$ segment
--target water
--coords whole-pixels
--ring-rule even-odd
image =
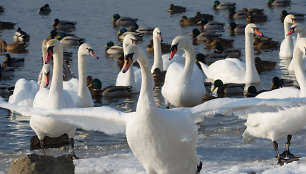
[[[179,22],[181,15],[194,16],[196,12],[214,14],[214,21],[223,22],[228,26],[229,21],[224,11],[214,11],[211,6],[212,1],[204,1],[196,0],[191,2],[187,0],[176,1],[164,0],[148,1],[136,0],[126,1],[114,0],[110,1],[90,0],[86,1],[78,0],[67,0],[55,2],[49,2],[52,12],[46,16],[39,15],[36,10],[46,2],[35,0],[21,1],[13,0],[3,0],[0,4],[5,7],[5,12],[0,15],[0,20],[17,23],[14,30],[0,30],[0,38],[9,43],[13,41],[13,34],[19,26],[31,36],[27,54],[13,55],[13,57],[25,57],[24,67],[16,68],[13,76],[9,79],[0,81],[0,86],[13,86],[19,78],[36,80],[41,67],[41,42],[51,31],[54,18],[65,20],[77,21],[77,28],[73,33],[80,37],[84,37],[87,43],[91,44],[100,60],[88,59],[88,75],[101,79],[104,87],[115,84],[116,76],[119,71],[116,60],[107,58],[104,53],[104,45],[111,40],[118,44],[116,33],[120,28],[113,28],[111,19],[114,13],[118,13],[122,16],[126,16],[138,18],[138,25],[146,27],[160,27],[164,42],[170,43],[176,35],[189,35],[194,27],[180,27]],[[269,140],[258,140],[250,145],[243,144],[241,134],[244,130],[244,121],[233,117],[220,117],[202,122],[199,134],[198,152],[204,164],[204,171],[211,173],[247,172],[254,170],[260,172],[271,168],[275,162],[272,144]],[[114,136],[110,136],[100,132],[78,130],[76,138],[76,153],[83,159],[75,162],[77,166],[76,173],[143,173],[144,171],[142,167],[132,154],[126,142],[125,135],[121,134]],[[34,133],[29,126],[29,118],[13,115],[9,111],[0,109],[0,134],[1,138],[0,149],[0,171],[6,173],[9,167],[10,159],[30,153],[29,142]],[[272,38],[280,43],[283,39],[283,25],[280,21],[279,14],[284,9],[295,12],[303,13],[306,6],[306,0],[293,0],[290,7],[268,8],[265,1],[251,1],[237,0],[236,10],[244,8],[263,8],[268,18],[267,22],[259,23],[258,26],[263,34]],[[260,74],[261,80],[260,89],[266,89],[270,87],[272,77],[277,76],[295,79],[286,69],[289,60],[278,58],[278,50],[263,51],[259,56],[264,60],[278,61],[275,70]],[[138,96],[136,95],[129,98],[121,99],[104,99],[95,102],[95,106],[106,105],[127,112],[135,110]],[[305,156],[306,152],[304,147],[305,141],[304,131],[300,130],[294,137],[293,146],[298,155]],[[234,48],[241,49],[244,58],[244,36],[230,36],[228,30],[224,31],[223,38],[234,39]],[[169,15],[167,11],[171,3],[187,7],[186,13],[182,14]],[[77,48],[70,48],[67,50],[73,52],[72,71],[77,73]],[[164,102],[160,94],[160,88],[156,88],[155,99],[159,106],[164,107]],[[46,153],[58,155],[68,153],[60,149],[48,149]],[[209,53],[203,44],[194,47],[196,53]],[[140,45],[145,49],[152,36],[145,36]],[[3,97],[8,98],[8,93],[0,93]],[[153,56],[149,54],[151,64]],[[254,163],[261,167],[252,167]],[[241,166],[233,169],[232,165]],[[242,19],[239,23],[246,23]],[[41,151],[34,151],[40,154]],[[247,166],[248,170],[242,167]],[[266,167],[266,163],[271,164]]]

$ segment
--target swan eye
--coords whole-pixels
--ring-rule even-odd
[[[48,51],[52,51],[53,52],[54,45],[50,46],[49,46],[47,50]]]
[[[133,57],[134,53],[130,53],[130,54],[125,55],[125,60],[127,60],[131,59],[132,63],[133,61]]]
[[[177,50],[178,44],[177,42],[176,44],[171,46],[170,50],[172,51]]]

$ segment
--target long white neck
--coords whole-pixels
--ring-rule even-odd
[[[87,71],[86,60],[86,56],[81,54],[82,53],[78,53],[78,72],[79,78],[78,91],[78,95],[81,100],[87,100],[89,97],[87,86],[86,80],[87,76],[86,69]]]
[[[260,82],[260,78],[255,66],[254,53],[253,38],[253,34],[251,33],[245,32],[245,56],[246,70],[245,79],[245,83],[258,83]]]
[[[306,37],[306,33],[303,27],[300,32],[297,33],[297,39],[303,38]]]
[[[139,97],[137,105],[136,112],[139,111],[143,111],[144,109],[145,108],[152,109],[157,107],[153,96],[153,91],[152,76],[150,72],[150,65],[147,57],[145,53],[140,48],[136,48],[139,50],[139,55],[143,58],[138,59],[139,64],[141,69],[142,81]]]
[[[47,50],[46,45],[47,40],[45,38],[42,43],[42,56],[43,60],[42,60],[44,63],[44,58],[45,60]]]
[[[184,79],[186,79],[188,85],[189,83],[190,85],[189,81],[191,81],[192,74],[194,66],[195,59],[194,50],[192,45],[191,42],[188,41],[183,48],[183,49],[185,52],[186,57],[185,58],[185,64],[182,77]]]
[[[292,49],[293,47],[293,42],[292,35],[287,35],[288,31],[289,33],[290,27],[290,23],[289,23],[284,20],[284,32],[285,38],[287,41],[288,39],[291,46]]]
[[[295,68],[294,70],[297,81],[300,87],[300,97],[306,97],[306,76],[303,61],[303,52],[299,47],[295,46],[293,54],[293,58],[292,60],[294,64]],[[298,44],[297,42],[296,44]]]
[[[128,86],[132,86],[132,87],[136,86],[134,72],[133,65],[131,65],[131,66],[126,73],[127,73],[126,80],[128,81],[126,81]]]
[[[153,36],[153,41],[154,57],[154,61],[153,65],[151,69],[151,73],[153,73],[154,69],[158,68],[162,71],[164,71],[163,68],[162,54],[161,49],[161,43],[158,38]]]
[[[49,108],[58,108],[65,107],[67,106],[62,106],[61,102],[62,102],[65,102],[60,100],[62,100],[64,96],[63,85],[63,49],[59,47],[58,51],[53,54],[53,69],[52,82],[50,88],[50,90],[48,96]],[[62,101],[60,102],[57,101]]]

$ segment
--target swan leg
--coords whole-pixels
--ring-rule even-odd
[[[44,155],[46,155],[45,151],[44,140],[42,140],[44,139],[40,140],[40,145],[44,153]]]
[[[199,174],[202,169],[202,162],[201,160],[199,165],[197,165],[197,170],[196,174]]]
[[[278,147],[278,143],[275,141],[273,141],[273,146],[276,153],[277,154],[278,162],[277,164],[281,165],[281,166],[285,163],[287,163],[299,160],[298,158],[294,159],[290,159],[284,158],[279,154]]]
[[[165,99],[166,110],[167,109],[171,108],[170,107],[170,102],[169,102]]]
[[[74,149],[74,139],[73,138],[69,138],[69,142],[70,146],[71,150],[70,148],[72,157],[74,160],[79,159],[75,154]]]
[[[287,159],[287,158],[291,159],[294,158],[292,159],[296,158],[300,158],[300,156],[295,155],[290,152],[289,150],[290,144],[292,137],[292,135],[288,135],[287,138],[287,143],[285,144],[286,148],[284,152],[281,154],[279,155],[282,157]]]

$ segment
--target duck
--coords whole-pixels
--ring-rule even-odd
[[[177,51],[184,50],[186,55],[185,60],[185,64],[186,65],[174,62],[168,67],[163,86],[161,92],[165,100],[166,108],[170,108],[170,104],[176,107],[192,107],[196,105],[200,104],[205,95],[206,90],[204,84],[204,76],[198,67],[199,66],[195,66],[195,60],[194,49],[192,44],[186,36],[178,36],[173,39],[171,46],[171,51],[169,59],[173,58]]]
[[[69,94],[65,93],[63,89],[62,71],[63,61],[63,49],[59,41],[55,39],[52,39],[47,42],[47,55],[45,59],[45,63],[49,63],[51,58],[53,55],[53,69],[52,82],[49,89],[45,88],[40,89],[36,94],[33,103],[33,107],[38,108],[43,108],[47,109],[54,108],[67,108],[76,107],[72,99]],[[64,134],[68,135],[71,152],[73,158],[77,158],[74,151],[74,142],[73,138],[75,134],[76,130],[76,126],[74,125],[55,120],[51,118],[42,117],[38,114],[39,115],[32,115],[30,119],[30,125],[38,137],[40,141],[40,145],[45,155],[44,138],[45,136],[54,137],[58,137]]]
[[[276,7],[283,6],[284,7],[290,5],[291,0],[268,0],[267,2],[269,7]]]
[[[247,16],[246,21],[249,23],[255,23],[266,22],[267,20],[267,16],[263,14],[259,13],[260,14],[255,14],[249,15]]]
[[[301,109],[304,113],[306,107],[300,107],[298,108],[293,108],[277,113],[267,113],[263,114],[261,113],[253,114],[249,115],[246,124],[247,128],[243,134],[243,137],[246,142],[251,142],[255,138],[265,138],[269,139],[273,142],[273,146],[277,155],[278,160],[278,164],[283,165],[287,161],[294,160],[298,160],[299,157],[289,152],[289,148],[291,143],[292,134],[301,128],[305,126],[303,122],[304,120],[304,114],[300,113]],[[272,90],[272,91],[262,93],[256,96],[256,98],[273,98],[282,99],[291,97],[297,98],[306,96],[306,88],[305,77],[306,79],[305,69],[303,65],[303,55],[305,55],[304,51],[306,46],[306,38],[302,38],[296,42],[294,48],[293,59],[296,66],[295,71],[295,75],[300,87],[300,90],[292,87],[286,87]],[[281,154],[279,153],[277,140],[286,136],[287,136],[286,150]],[[281,130],[279,129],[281,126]]]
[[[8,22],[6,22],[0,21],[0,29],[14,29],[16,23]]]
[[[283,41],[281,42],[279,54],[280,57],[292,57],[293,55],[293,47],[294,49],[293,41],[293,37],[291,35],[287,35],[288,31],[289,33],[290,26],[291,24],[296,23],[295,18],[295,16],[291,14],[288,14],[285,18],[283,22],[284,24],[284,33],[285,37]]]
[[[244,9],[243,9],[240,11],[236,12],[235,9],[236,8],[230,8],[228,12],[226,13],[228,13],[228,17],[231,19],[246,19],[248,15],[248,11]]]
[[[146,27],[139,27],[137,23],[134,24],[129,27],[130,31],[134,32],[143,33],[145,35],[152,35],[153,33],[154,28],[148,27],[144,28]]]
[[[183,27],[197,25],[197,21],[198,22],[202,19],[200,18],[204,18],[208,20],[209,21],[213,20],[213,15],[207,14],[201,14],[200,12],[196,12],[195,16],[193,17],[188,18],[188,17],[184,15],[184,16],[181,17],[180,21],[180,25]]]
[[[94,99],[95,98],[107,97],[110,98],[118,98],[131,96],[131,93],[132,87],[128,86],[108,86],[103,89],[101,89],[102,85],[102,83],[99,79],[95,78],[94,80],[92,76],[88,76],[87,79],[88,88],[89,88],[91,93]]]
[[[212,31],[210,32],[219,31],[224,31],[224,23],[214,22],[208,22],[207,19],[203,18],[202,17],[198,23],[197,23],[201,31]]]
[[[215,57],[219,57],[218,56],[222,57],[226,57],[239,58],[241,55],[241,51],[237,49],[229,48],[224,48],[220,42],[216,42],[215,46],[213,48],[215,49],[212,54],[215,54]],[[226,54],[223,56],[219,55],[221,54]]]
[[[279,45],[279,43],[275,41],[271,38],[266,36],[256,36],[253,38],[254,44],[254,49],[258,51],[265,50],[274,49],[278,49]]]
[[[24,58],[12,58],[10,54],[8,54],[10,53],[6,54],[4,62],[3,62],[1,67],[3,68],[4,67],[8,67],[6,66],[11,67],[18,67],[23,65],[24,63]]]
[[[161,49],[162,53],[170,53],[170,50],[171,44],[166,43],[162,42],[161,43]],[[154,53],[153,40],[154,39],[150,40],[148,44],[147,45],[147,52],[152,54]]]
[[[20,27],[19,26],[16,32],[15,31],[13,38],[15,42],[29,42],[30,38],[30,37],[26,32],[22,31]]]
[[[80,47],[79,45],[78,54],[78,79],[74,78],[70,80],[63,83],[63,87],[65,91],[67,91],[73,100],[73,101],[77,107],[90,107],[94,106],[94,104],[89,90],[87,86],[87,62],[87,56],[91,55],[90,56],[96,59],[99,59],[97,55],[94,52],[93,48],[87,43],[83,43]]]
[[[153,41],[154,55],[154,59],[153,64],[151,70],[152,75],[153,73],[154,81],[157,83],[163,83],[164,81],[165,75],[167,70],[171,63],[176,62],[184,64],[185,61],[183,57],[181,56],[176,56],[174,60],[169,60],[169,58],[170,54],[166,54],[162,55],[161,47],[162,35],[161,31],[159,27],[156,27],[153,31]]]
[[[196,45],[200,43],[205,43],[209,40],[214,40],[219,38],[223,35],[221,34],[220,34],[213,32],[200,32],[200,30],[196,28],[195,27],[190,35],[191,37],[192,35],[193,40],[193,44]]]
[[[168,13],[172,14],[170,15],[178,13],[182,13],[186,12],[186,7],[178,6],[179,5],[170,4],[170,6],[168,10]]]
[[[258,83],[260,82],[260,78],[255,66],[254,53],[253,38],[253,34],[263,35],[260,33],[259,29],[256,24],[250,24],[246,25],[245,32],[245,63],[235,58],[225,58],[227,59],[217,61],[208,66],[200,62],[201,67],[208,79],[210,79],[214,80],[219,79],[223,81],[223,83]]]
[[[287,10],[283,10],[280,15],[280,18],[282,22],[283,22],[286,16],[290,14],[294,15],[295,16],[295,20],[301,23],[302,21],[303,23],[305,14],[298,13],[294,12],[287,12]]]
[[[224,84],[221,79],[216,79],[218,80],[215,80],[212,87],[211,92],[214,92],[217,88],[217,93],[218,97],[223,97],[238,96],[242,96],[244,90],[245,84],[230,83]]]
[[[201,61],[201,62],[206,64],[209,65],[215,62],[215,61],[222,60],[226,58],[226,55],[224,54],[215,54],[213,53],[204,55],[203,53],[197,53],[196,56],[196,63],[200,69],[202,69],[200,64],[199,61]]]
[[[109,41],[105,46],[105,53],[107,56],[111,56],[116,55],[116,56],[120,55],[123,50],[123,47],[119,45],[115,45],[112,41]]]
[[[46,15],[50,13],[51,12],[51,8],[50,8],[49,4],[45,4],[45,5],[39,8],[38,13],[44,15]]]
[[[222,47],[227,48],[233,48],[233,44],[234,40],[232,39],[216,38],[218,39],[207,38],[206,43],[205,41],[206,47],[206,49],[212,49],[216,47],[216,44],[220,43],[218,44],[222,45]]]
[[[62,31],[67,31],[69,32],[75,30],[76,26],[77,23],[73,21],[66,21],[60,20],[57,18],[55,18],[53,23],[52,25],[54,29]]]
[[[235,8],[236,3],[226,2],[221,3],[221,2],[217,0],[215,1],[214,1],[212,5],[214,10],[220,10],[227,9],[231,9]]]
[[[61,44],[65,47],[68,47],[79,46],[85,42],[85,38],[81,38],[76,36],[65,36],[64,38],[60,39]]]
[[[270,71],[274,69],[275,69],[276,63],[276,61],[273,61],[261,60],[260,57],[255,57],[255,66],[258,73],[260,74],[261,72]]]
[[[116,80],[116,86],[130,86],[132,87],[132,91],[130,91],[134,94],[135,93],[139,93],[141,85],[141,76],[140,69],[137,67],[133,66],[133,68],[131,68],[125,73],[124,74],[121,70],[118,74]],[[129,45],[132,44],[136,44],[137,39],[136,38],[135,36],[131,34],[127,34],[124,39],[123,42],[123,49]]]
[[[4,51],[2,52],[6,52],[7,51],[11,53],[22,54],[22,53],[26,53],[29,51],[25,48],[29,45],[27,43],[21,42],[13,42],[9,44],[7,44],[4,40],[0,40],[0,49]]]
[[[129,31],[125,28],[121,28],[119,31],[118,33],[117,31],[118,37],[118,41],[123,42],[123,40],[127,34],[131,34],[135,36],[133,37],[136,37],[137,41],[141,41],[144,39],[142,39],[144,35],[143,33]]]
[[[272,90],[284,87],[294,86],[294,84],[292,80],[288,79],[281,79],[277,76],[273,77],[272,81],[271,90]]]
[[[127,17],[122,17],[118,14],[116,14],[118,13],[114,14],[112,18],[114,27],[128,27],[134,24],[136,24],[136,23],[138,19]]]

